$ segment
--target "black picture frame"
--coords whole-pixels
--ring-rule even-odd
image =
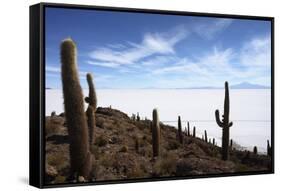
[[[116,7],[110,7],[66,4],[46,3],[40,3],[35,5],[30,6],[30,83],[30,113],[29,152],[29,184],[36,187],[41,188],[66,187],[71,186],[80,186],[105,184],[128,183],[154,181],[160,181],[184,179],[205,178],[217,177],[236,176],[248,175],[269,174],[274,173],[274,93],[274,24],[274,17],[269,17],[225,14],[209,13],[203,13],[179,11],[145,9]],[[45,33],[45,7],[51,7],[69,9],[100,10],[119,12],[144,13],[156,14],[175,15],[206,17],[225,18],[232,18],[254,20],[263,20],[271,22],[271,141],[272,151],[271,170],[267,171],[249,172],[214,174],[190,176],[186,177],[169,177],[153,178],[131,179],[124,180],[102,181],[86,183],[74,183],[52,184],[48,185],[44,184],[45,155],[44,151],[45,145],[44,131],[45,109]]]

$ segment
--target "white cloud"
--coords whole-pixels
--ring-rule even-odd
[[[256,38],[251,40],[244,45],[241,51],[241,64],[245,65],[246,66],[266,67],[270,66],[271,60],[271,40],[269,34],[268,36],[260,38]]]
[[[233,20],[231,19],[224,19],[220,18],[222,19],[211,20],[208,22],[200,23],[200,18],[199,20],[199,24],[198,24],[193,27],[193,31],[197,34],[203,38],[207,39],[209,40],[214,38],[217,34],[225,29],[231,24]]]
[[[185,38],[187,34],[183,28],[179,27],[172,31],[165,33],[148,33],[143,36],[142,42],[138,44],[130,42],[126,44],[126,48],[122,48],[122,50],[117,50],[114,48],[110,48],[106,47],[98,48],[91,52],[90,55],[91,60],[88,63],[94,64],[98,62],[101,63],[111,63],[109,64],[102,64],[104,65],[99,64],[100,66],[109,67],[116,67],[122,65],[131,65],[149,56],[157,54],[167,55],[168,54],[175,54],[174,46],[179,42]]]

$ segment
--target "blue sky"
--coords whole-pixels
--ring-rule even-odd
[[[232,19],[184,16],[133,13],[102,11],[70,9],[46,8],[46,87],[55,88],[61,88],[59,47],[63,39],[70,37],[76,42],[78,51],[78,66],[80,74],[80,81],[83,87],[87,88],[85,77],[87,72],[91,72],[94,76],[94,80],[97,88],[173,88],[217,86],[223,87],[224,81],[229,81],[231,85],[246,82],[270,86],[271,58],[271,25],[269,21]]]

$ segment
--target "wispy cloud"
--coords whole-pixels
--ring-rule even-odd
[[[208,40],[212,39],[218,34],[222,31],[226,29],[233,21],[232,19],[218,19],[214,20],[210,20],[210,22],[199,23],[193,27],[193,31],[197,34],[203,38],[208,39]]]
[[[97,48],[90,53],[90,60],[86,63],[90,64],[100,66],[115,68],[121,65],[130,65],[134,64],[142,59],[157,54],[164,55],[175,54],[175,45],[186,37],[187,33],[183,27],[177,27],[175,30],[164,33],[148,33],[144,34],[142,41],[140,43],[130,42],[125,44],[127,45],[122,45],[118,44],[113,48],[108,48],[115,45],[111,45],[106,47]]]

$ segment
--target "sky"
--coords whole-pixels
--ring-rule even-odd
[[[88,72],[93,74],[96,88],[136,89],[141,88],[179,88],[202,87],[223,87],[225,80],[231,85],[247,82],[271,87],[271,25],[270,21],[187,16],[133,13],[89,10],[54,8],[46,8],[45,22],[46,88],[61,89],[60,62],[60,43],[65,39],[71,37],[77,45],[77,60],[80,76],[80,84],[87,89],[86,76]]]

